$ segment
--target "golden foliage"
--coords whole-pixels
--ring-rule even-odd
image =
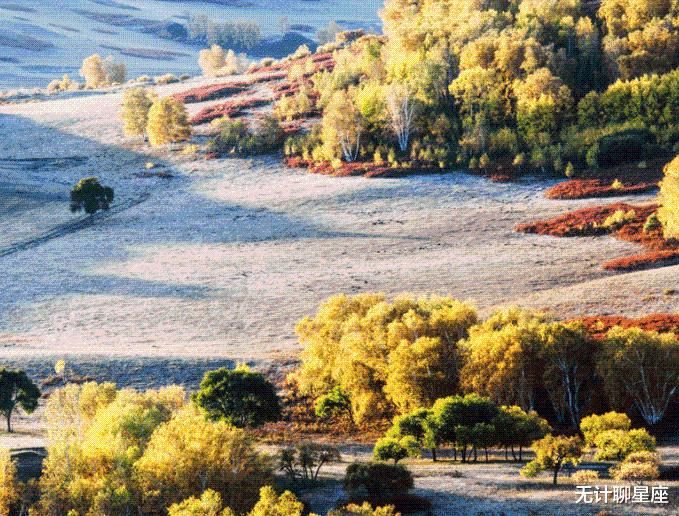
[[[148,119],[147,132],[151,145],[155,146],[188,140],[191,135],[191,127],[188,120],[188,115],[184,104],[170,97],[165,97],[153,103],[148,114]]]
[[[663,232],[666,239],[679,239],[679,157],[677,157],[666,166],[664,171],[665,175],[660,185],[660,191],[658,201],[660,206],[657,215],[663,227]]]

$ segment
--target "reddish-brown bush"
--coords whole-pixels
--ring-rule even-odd
[[[184,91],[173,95],[174,98],[186,104],[202,102],[223,98],[247,91],[251,86],[251,82],[239,82],[225,83],[199,87]]]
[[[590,236],[610,233],[618,239],[641,244],[646,248],[647,252],[611,260],[604,263],[603,267],[608,270],[628,271],[667,265],[679,261],[679,244],[664,240],[661,232],[658,228],[645,232],[644,227],[647,218],[656,211],[657,205],[636,206],[623,203],[615,203],[608,205],[591,207],[578,210],[549,219],[525,224],[517,225],[516,230],[521,232],[559,237]],[[628,212],[634,210],[635,218],[617,229],[608,229],[602,226],[603,222],[611,215],[618,211]]]
[[[197,125],[204,124],[221,117],[233,117],[241,115],[244,111],[269,104],[273,101],[269,99],[261,98],[243,98],[241,99],[236,99],[219,104],[207,107],[202,110],[191,119],[191,125]]]
[[[640,169],[634,164],[627,164],[602,170],[586,172],[583,177],[562,182],[547,190],[545,194],[548,199],[575,199],[618,196],[643,193],[651,191],[658,187],[658,183],[663,177],[663,167],[666,159],[661,157],[648,163],[647,168]],[[616,180],[621,181],[622,185],[613,186]]]
[[[590,316],[579,319],[593,336],[597,338],[603,338],[612,327],[619,326],[626,328],[640,328],[644,330],[651,331],[675,333],[679,338],[679,314],[673,314],[655,313],[637,319],[618,316]]]

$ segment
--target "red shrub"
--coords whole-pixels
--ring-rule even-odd
[[[658,228],[645,233],[644,228],[646,218],[657,210],[657,205],[634,206],[624,203],[616,203],[608,205],[592,207],[578,210],[546,220],[518,225],[515,230],[522,232],[559,237],[568,237],[605,234],[611,232],[607,229],[600,227],[607,217],[619,210],[627,212],[631,210],[635,211],[635,218],[618,229],[612,231],[612,235],[621,240],[638,243],[647,248],[647,252],[611,260],[604,263],[603,267],[608,270],[627,271],[668,265],[679,261],[679,244],[664,240],[661,232]]]
[[[190,121],[192,125],[197,125],[204,124],[221,117],[234,117],[240,115],[246,110],[266,105],[272,102],[270,99],[258,98],[245,98],[243,99],[236,99],[224,103],[206,107],[194,116]]]
[[[174,98],[186,104],[202,102],[226,97],[247,91],[251,85],[249,82],[234,82],[198,87],[182,92],[173,95]]]
[[[554,199],[579,199],[597,197],[610,197],[648,192],[657,188],[657,182],[642,182],[631,184],[626,184],[620,188],[613,188],[610,182],[607,183],[599,179],[574,179],[557,184],[548,190],[545,194],[547,198]]]
[[[591,334],[598,338],[603,338],[610,329],[616,326],[620,326],[624,328],[630,328],[634,327],[643,329],[649,331],[655,331],[663,333],[675,333],[679,338],[679,314],[661,314],[651,314],[637,319],[618,316],[591,316],[582,318],[577,320],[582,322]]]

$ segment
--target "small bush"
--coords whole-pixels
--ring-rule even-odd
[[[633,210],[629,210],[626,212],[623,210],[616,210],[614,213],[607,217],[601,225],[602,228],[612,231],[616,230],[628,223],[634,221],[637,213]]]
[[[405,494],[413,487],[414,483],[412,474],[404,467],[399,465],[392,465],[384,463],[354,463],[348,466],[344,480],[345,488],[350,492],[356,492],[364,489],[370,497],[384,497]]]
[[[180,79],[175,76],[176,75],[170,74],[163,74],[165,75],[158,76],[154,78],[154,82],[159,85],[164,85],[176,83],[180,82]]]
[[[327,419],[344,414],[345,414],[351,417],[351,402],[349,397],[340,387],[336,386],[327,393],[316,400],[315,405],[315,412],[316,416],[322,419]]]
[[[608,430],[599,434],[594,440],[597,451],[595,458],[598,460],[623,459],[633,452],[646,451],[655,451],[656,442],[654,437],[649,434],[645,429],[633,429],[628,431],[622,430]]]
[[[73,213],[83,210],[88,214],[93,214],[100,210],[108,210],[114,198],[114,192],[113,188],[101,185],[97,177],[88,177],[80,180],[72,189],[70,195],[70,208]]]
[[[577,471],[571,476],[571,480],[576,483],[583,484],[589,483],[595,481],[599,479],[599,472],[594,470],[585,469]]]
[[[238,74],[243,72],[247,69],[248,63],[247,58],[243,55],[238,55],[232,50],[225,51],[221,46],[214,44],[208,49],[201,50],[199,54],[199,65],[203,73],[207,77],[220,77]]]
[[[621,430],[628,431],[631,427],[631,419],[625,414],[612,411],[604,414],[587,416],[583,418],[580,425],[580,429],[584,436],[587,446],[594,446],[596,437],[601,433],[607,430]]]
[[[625,460],[618,465],[610,469],[611,476],[616,480],[621,481],[625,481],[640,482],[648,480],[654,480],[660,477],[660,459],[658,454],[645,451],[632,453],[625,458]]]
[[[211,149],[219,155],[235,154],[240,155],[254,155],[275,152],[283,146],[285,135],[277,119],[271,116],[266,116],[253,133],[243,121],[226,119],[221,124],[220,134],[211,142]]]
[[[69,91],[76,91],[80,89],[82,85],[76,81],[73,81],[67,73],[60,80],[58,79],[50,82],[47,87],[48,91],[55,93]]]
[[[644,233],[649,233],[654,230],[659,229],[662,225],[658,218],[657,213],[653,213],[649,215],[644,224],[643,229]]]

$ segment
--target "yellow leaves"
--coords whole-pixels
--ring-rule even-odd
[[[19,500],[19,492],[17,484],[16,471],[16,466],[10,456],[9,450],[5,448],[0,448],[0,514],[10,514],[10,507]]]
[[[157,99],[156,95],[152,92],[143,88],[132,88],[124,91],[121,116],[124,123],[124,134],[127,136],[141,136],[145,134],[148,122],[148,117],[150,108]]]
[[[196,489],[212,489],[220,494],[225,505],[239,512],[251,507],[257,498],[258,489],[270,479],[270,468],[267,460],[256,452],[252,441],[244,432],[223,422],[209,422],[192,407],[181,411],[154,432],[142,457],[133,466],[145,493],[144,505],[147,510],[159,510],[173,503],[186,499],[194,493]]]
[[[667,165],[664,170],[664,178],[660,184],[660,190],[658,200],[660,206],[658,210],[658,217],[663,227],[663,233],[666,239],[679,239],[679,157],[677,157]]]
[[[249,514],[249,516],[300,516],[303,514],[304,504],[298,500],[292,492],[286,491],[279,496],[271,486],[263,486],[260,491],[260,497],[258,502]]]
[[[154,146],[163,145],[169,143],[184,141],[189,140],[191,133],[191,127],[188,120],[188,114],[184,104],[171,97],[165,97],[155,102],[151,107],[148,114],[148,121],[147,130],[150,144]]]
[[[466,336],[467,327],[477,322],[476,311],[471,305],[449,298],[435,296],[416,299],[409,295],[401,295],[389,303],[382,294],[364,294],[356,296],[335,296],[322,304],[316,317],[303,319],[296,328],[301,342],[305,347],[302,356],[302,366],[295,376],[302,392],[318,396],[336,386],[340,387],[351,397],[353,415],[357,421],[380,417],[390,412],[395,405],[400,410],[416,402],[407,398],[412,395],[424,403],[431,403],[439,393],[450,394],[455,387],[456,371],[456,345],[459,338]]]

